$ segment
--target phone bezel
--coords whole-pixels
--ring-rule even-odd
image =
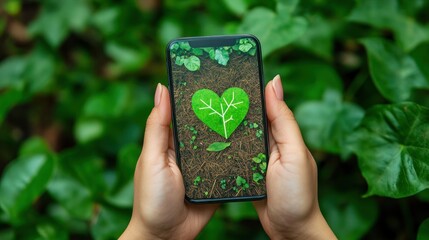
[[[263,66],[260,41],[253,35],[249,34],[238,34],[236,35],[223,35],[207,36],[187,37],[174,39],[169,42],[166,47],[166,60],[167,64],[168,86],[170,97],[170,101],[172,113],[172,122],[173,134],[176,157],[176,161],[180,170],[181,170],[181,166],[180,145],[177,132],[176,113],[174,95],[174,87],[172,73],[171,75],[172,70],[170,52],[171,45],[177,42],[188,41],[191,47],[208,47],[227,46],[234,45],[237,39],[246,38],[250,38],[255,41],[257,49],[256,53],[258,62],[258,67],[260,86],[260,91],[263,115],[262,117],[264,134],[265,153],[267,157],[267,165],[269,161],[269,152],[268,131],[266,111],[265,100],[265,83],[263,73]],[[228,202],[251,201],[266,199],[267,195],[244,196],[236,197],[212,198],[195,199],[190,197],[185,194],[185,199],[191,203],[215,203]]]

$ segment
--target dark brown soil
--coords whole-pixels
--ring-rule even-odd
[[[259,172],[259,168],[255,170],[258,165],[251,160],[260,153],[265,153],[264,136],[257,137],[255,132],[259,129],[263,130],[263,114],[262,109],[257,58],[244,54],[232,53],[227,66],[222,66],[205,55],[200,57],[201,63],[200,70],[193,72],[189,71],[184,67],[172,63],[172,73],[174,81],[174,96],[176,104],[176,117],[178,140],[184,144],[180,148],[180,161],[186,189],[186,195],[192,199],[218,198],[246,196],[257,196],[265,194],[265,178],[257,183],[253,181],[253,173]],[[244,125],[244,120],[233,134],[227,140],[209,128],[197,118],[192,109],[191,103],[192,95],[198,90],[204,88],[211,89],[220,96],[229,87],[239,87],[248,93],[250,102],[249,111],[245,119],[249,123],[258,123],[258,128],[250,128]],[[219,152],[210,152],[205,149],[213,142],[231,142],[231,147]],[[249,185],[248,189],[244,190],[236,184],[237,175],[245,178]],[[198,176],[202,179],[195,186],[194,181]],[[197,135],[188,129],[192,127],[197,131]],[[196,138],[192,145],[190,141],[195,134]],[[226,183],[223,190],[221,184],[222,179]]]

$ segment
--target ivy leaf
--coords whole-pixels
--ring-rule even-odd
[[[399,198],[412,195],[429,187],[429,162],[427,157],[429,154],[429,109],[413,103],[400,103],[402,104],[383,105],[375,106],[368,111],[359,128],[351,136],[349,145],[352,151],[358,156],[359,166],[364,177],[368,184],[369,188],[366,196],[377,195],[395,198]]]
[[[274,51],[287,45],[303,35],[307,27],[307,21],[302,17],[291,16],[294,10],[298,1],[280,1],[277,6],[277,13],[273,12],[273,11],[263,7],[257,7],[248,12],[244,17],[242,24],[239,28],[239,32],[251,33],[258,37],[261,42],[261,44],[264,48],[262,54],[264,58]]]
[[[222,49],[216,49],[215,51],[215,55],[214,57],[216,61],[220,64],[224,66],[226,66],[229,60],[229,54],[226,50]]]
[[[334,191],[330,189],[324,193],[323,189],[320,195],[320,208],[328,223],[339,239],[357,240],[360,239],[372,228],[376,221],[378,216],[378,209],[376,201],[371,198],[362,199],[359,193]]]
[[[346,139],[356,126],[357,127],[364,115],[364,111],[358,106],[352,103],[343,102],[340,93],[336,91],[330,90],[325,93],[324,99],[321,101],[308,101],[298,106],[295,112],[295,116],[303,132],[303,135],[306,142],[311,148],[322,149],[334,153],[341,153],[344,158],[346,157],[348,153],[345,147],[347,143]],[[313,119],[319,119],[316,121]]]
[[[228,139],[244,119],[249,109],[249,98],[246,92],[240,88],[229,88],[219,97],[214,91],[207,89],[201,89],[194,93],[192,97],[192,107],[194,112],[199,119],[210,128],[226,139]]]
[[[231,145],[231,143],[229,142],[215,142],[211,144],[210,144],[208,148],[206,149],[207,151],[216,152],[221,151],[225,149]]]
[[[193,71],[198,71],[196,70],[200,69],[200,59],[198,57],[194,56],[190,56],[190,57],[183,60],[183,63],[188,70]]]
[[[43,1],[43,7],[37,19],[30,25],[29,30],[30,34],[43,36],[51,46],[55,47],[59,46],[69,33],[71,31],[79,31],[83,30],[87,23],[91,14],[91,12],[87,1],[83,0],[66,0],[60,1],[51,0],[47,1]]]
[[[37,197],[38,197],[44,192],[45,188],[53,173],[55,164],[54,159],[50,154],[27,154],[11,162],[6,169],[0,183],[0,206],[7,214],[12,219],[16,219],[20,213],[29,207]]]
[[[429,218],[425,220],[420,224],[417,235],[417,240],[424,240],[429,239]]]
[[[348,18],[351,21],[367,24],[380,29],[389,29],[393,31],[397,42],[401,45],[402,49],[408,52],[423,42],[429,40],[429,30],[425,28],[413,19],[402,14],[399,10],[399,5],[397,1],[368,0],[357,1],[357,5],[353,10]],[[382,7],[383,11],[379,11]]]
[[[362,42],[367,49],[370,72],[376,86],[382,95],[391,101],[396,102],[407,100],[410,96],[412,89],[422,87],[429,87],[429,82],[427,81],[413,58],[403,52],[392,44],[384,40],[376,38],[362,39]]]

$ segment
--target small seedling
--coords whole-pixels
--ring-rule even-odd
[[[256,131],[256,137],[261,140],[263,135],[263,131],[259,129]]]
[[[220,184],[221,188],[225,190],[226,188],[226,180],[225,179],[221,179]]]
[[[195,185],[193,186],[198,186],[202,180],[203,179],[199,176],[197,176],[194,180],[193,184]]]
[[[258,182],[264,178],[262,174],[258,173],[254,173],[253,176],[253,181],[257,183],[260,183]]]
[[[185,146],[183,142],[180,142],[179,144],[180,148],[184,148]]]
[[[188,128],[188,130],[192,132],[193,135],[192,136],[189,142],[192,146],[193,145],[195,146],[192,147],[194,150],[198,148],[199,147],[193,144],[195,143],[195,142],[197,138],[198,131],[192,126],[189,126],[185,125],[186,128]]]
[[[244,177],[238,176],[237,175],[236,181],[236,185],[237,187],[241,187],[241,189],[245,190],[249,188],[249,184],[247,183],[246,179],[242,178]],[[237,190],[238,192],[238,188],[236,188]]]
[[[206,197],[207,197],[209,193],[207,192],[209,191],[205,191],[204,194]]]

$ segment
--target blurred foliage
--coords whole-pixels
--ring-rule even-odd
[[[157,82],[167,83],[164,48],[168,41],[178,36],[212,35],[243,33],[254,33],[262,42],[266,82],[278,73],[282,75],[286,102],[295,112],[306,142],[317,160],[319,168],[320,205],[327,220],[340,239],[428,239],[429,197],[429,181],[429,9],[429,0],[269,0],[265,1],[249,0],[181,0],[129,0],[119,1],[97,0],[5,0],[0,2],[0,193],[0,239],[116,239],[124,229],[131,215],[133,187],[132,177],[139,152],[146,119],[153,105],[153,93]],[[201,239],[241,238],[250,239],[267,239],[250,203],[223,204],[200,235]]]

